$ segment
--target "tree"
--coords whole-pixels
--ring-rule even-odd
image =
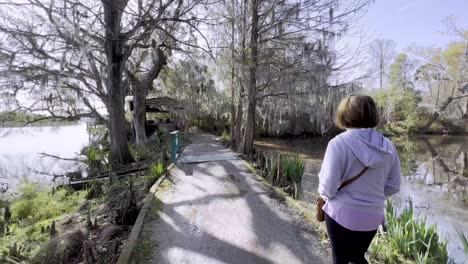
[[[371,71],[378,73],[379,84],[379,88],[383,88],[384,81],[387,75],[388,68],[393,57],[395,53],[395,48],[396,44],[393,40],[381,39],[376,39],[370,44],[369,48],[370,62],[372,66]]]
[[[413,63],[409,59],[408,55],[404,53],[400,53],[395,59],[394,63],[390,67],[389,78],[388,76],[390,86],[393,87],[405,90],[414,88],[414,84],[412,78]]]
[[[195,54],[191,56],[182,58],[175,62],[170,63],[161,73],[160,81],[163,87],[162,93],[183,102],[184,106],[194,123],[198,123],[199,126],[204,126],[200,122],[206,117],[213,117],[213,119],[219,118],[221,114],[225,112],[226,108],[226,98],[225,94],[221,94],[216,91],[215,84],[210,71],[206,64],[207,59],[202,54]],[[213,126],[217,124],[212,123]]]
[[[199,20],[193,13],[197,6],[206,3],[202,1],[190,1],[170,0],[162,1],[150,0],[146,1],[136,0],[103,1],[99,4],[94,1],[59,0],[55,1],[23,0],[25,1],[4,1],[0,31],[7,41],[1,45],[0,51],[8,57],[8,63],[3,64],[2,71],[8,74],[8,78],[4,83],[5,94],[14,100],[14,111],[25,110],[32,112],[46,113],[48,118],[75,120],[81,117],[97,117],[104,120],[103,112],[98,110],[99,106],[104,106],[108,115],[108,125],[111,142],[112,159],[117,164],[124,164],[132,161],[128,147],[124,113],[124,98],[128,93],[128,83],[123,74],[125,66],[135,49],[152,48],[153,45],[146,45],[154,34],[163,34],[171,41],[170,46],[179,49],[192,45],[190,39],[180,38],[175,32],[179,29],[186,31],[190,27],[192,33],[184,33],[183,36],[191,36],[193,32],[199,32],[194,26]],[[31,97],[26,99],[16,95],[25,93]]]
[[[416,72],[416,80],[430,91],[424,98],[426,103],[432,113],[422,129],[423,131],[427,131],[433,123],[437,121],[442,115],[446,111],[443,117],[454,119],[458,119],[464,116],[466,110],[463,110],[463,105],[468,107],[467,103],[462,101],[468,96],[468,92],[465,88],[468,83],[467,65],[468,59],[467,46],[468,41],[463,40],[450,43],[445,49],[437,48],[415,48],[413,51],[423,63]],[[445,109],[452,109],[448,111]]]
[[[148,51],[147,49],[140,53],[139,52],[140,58],[136,61],[134,63],[130,62],[127,64],[126,73],[131,85],[133,97],[134,111],[133,122],[136,144],[142,144],[147,141],[146,128],[146,98],[149,91],[153,88],[153,83],[158,77],[163,68],[167,63],[167,56],[161,47],[154,47],[153,50]],[[141,66],[146,60],[150,60],[146,65],[148,68]]]
[[[107,77],[105,81],[108,95],[108,106],[107,108],[109,116],[108,126],[111,140],[110,144],[113,161],[119,164],[123,164],[128,163],[133,160],[128,147],[127,134],[125,123],[124,99],[126,94],[124,90],[123,75],[125,64],[129,57],[132,51],[130,47],[125,45],[127,36],[122,32],[122,16],[128,2],[128,0],[109,1],[103,0],[105,39],[104,47],[107,61],[106,68]]]
[[[271,97],[282,97],[297,96],[320,92],[326,85],[327,80],[331,73],[338,68],[334,64],[337,57],[336,50],[332,49],[332,43],[335,38],[347,31],[348,25],[354,14],[367,6],[372,1],[352,1],[343,6],[340,0],[332,1],[286,1],[282,0],[270,2],[258,0],[252,0],[250,4],[250,40],[248,44],[249,58],[247,87],[247,118],[241,152],[250,155],[253,151],[253,143],[256,132],[256,119],[257,103]]]

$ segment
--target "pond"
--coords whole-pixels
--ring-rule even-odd
[[[14,194],[18,186],[27,181],[46,183],[51,183],[55,179],[54,175],[62,175],[68,172],[75,171],[78,165],[73,161],[61,160],[48,156],[43,155],[42,153],[57,156],[64,158],[76,158],[82,147],[88,144],[89,140],[86,123],[79,123],[72,125],[2,128],[0,130],[0,182],[3,189],[8,188],[7,195]]]
[[[463,263],[465,257],[462,245],[456,232],[456,225],[468,235],[468,136],[459,136],[447,135],[443,136],[405,136],[392,138],[399,152],[403,177],[401,191],[391,199],[397,204],[404,206],[411,197],[415,208],[415,212],[422,217],[427,217],[428,223],[436,224],[440,235],[449,241],[449,255],[457,263]],[[317,176],[329,138],[320,137],[307,139],[262,139],[256,142],[257,146],[263,149],[296,153],[307,162],[303,182],[303,190],[301,200],[310,203],[315,203],[318,180]]]

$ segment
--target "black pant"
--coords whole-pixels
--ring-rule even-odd
[[[369,264],[365,258],[365,254],[376,233],[376,230],[372,231],[352,231],[340,225],[326,214],[325,215],[327,230],[331,245],[333,256],[333,264],[346,264],[350,263],[359,264]]]

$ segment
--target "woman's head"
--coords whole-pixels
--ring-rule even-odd
[[[376,105],[372,97],[364,95],[351,95],[344,98],[340,103],[337,110],[336,117],[335,121],[337,126],[342,129],[355,128],[374,128],[379,124],[380,118]]]

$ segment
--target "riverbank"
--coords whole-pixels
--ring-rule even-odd
[[[377,130],[387,137],[399,136],[404,135],[468,135],[468,119],[465,120],[461,120],[456,124],[448,122],[438,122],[433,125],[426,130],[421,129],[423,128],[412,127],[410,128],[401,123],[389,124],[385,125]]]
[[[0,128],[17,127],[26,127],[24,126],[33,127],[49,126],[68,125],[73,125],[79,122],[78,120],[62,120],[50,118],[46,116],[21,112],[0,112]]]
[[[115,263],[141,208],[144,198],[152,185],[163,174],[165,161],[163,149],[168,149],[166,145],[167,137],[161,134],[160,137],[153,137],[144,145],[131,145],[131,152],[136,161],[135,166],[145,169],[134,170],[118,177],[90,181],[84,184],[57,187],[53,188],[45,182],[41,184],[29,182],[17,184],[17,193],[6,201],[2,201],[0,213],[0,222],[3,227],[0,238],[0,263],[18,263],[22,262],[33,263],[80,263],[84,260],[88,263]],[[92,144],[81,149],[80,154],[85,158],[84,163],[89,177],[94,177],[108,169],[108,142],[93,142]]]
[[[125,178],[106,183],[102,182],[91,182],[82,190],[75,191],[67,187],[63,187],[52,192],[42,189],[36,184],[30,184],[19,189],[19,196],[10,201],[5,201],[1,215],[4,231],[0,240],[0,250],[3,263],[16,263],[24,260],[30,263],[52,263],[56,260],[66,260],[66,263],[78,263],[82,260],[89,258],[94,259],[95,263],[115,263],[120,253],[121,248],[126,239],[137,216],[143,200],[150,187],[164,172],[162,165],[155,165],[148,171],[129,175]]]

